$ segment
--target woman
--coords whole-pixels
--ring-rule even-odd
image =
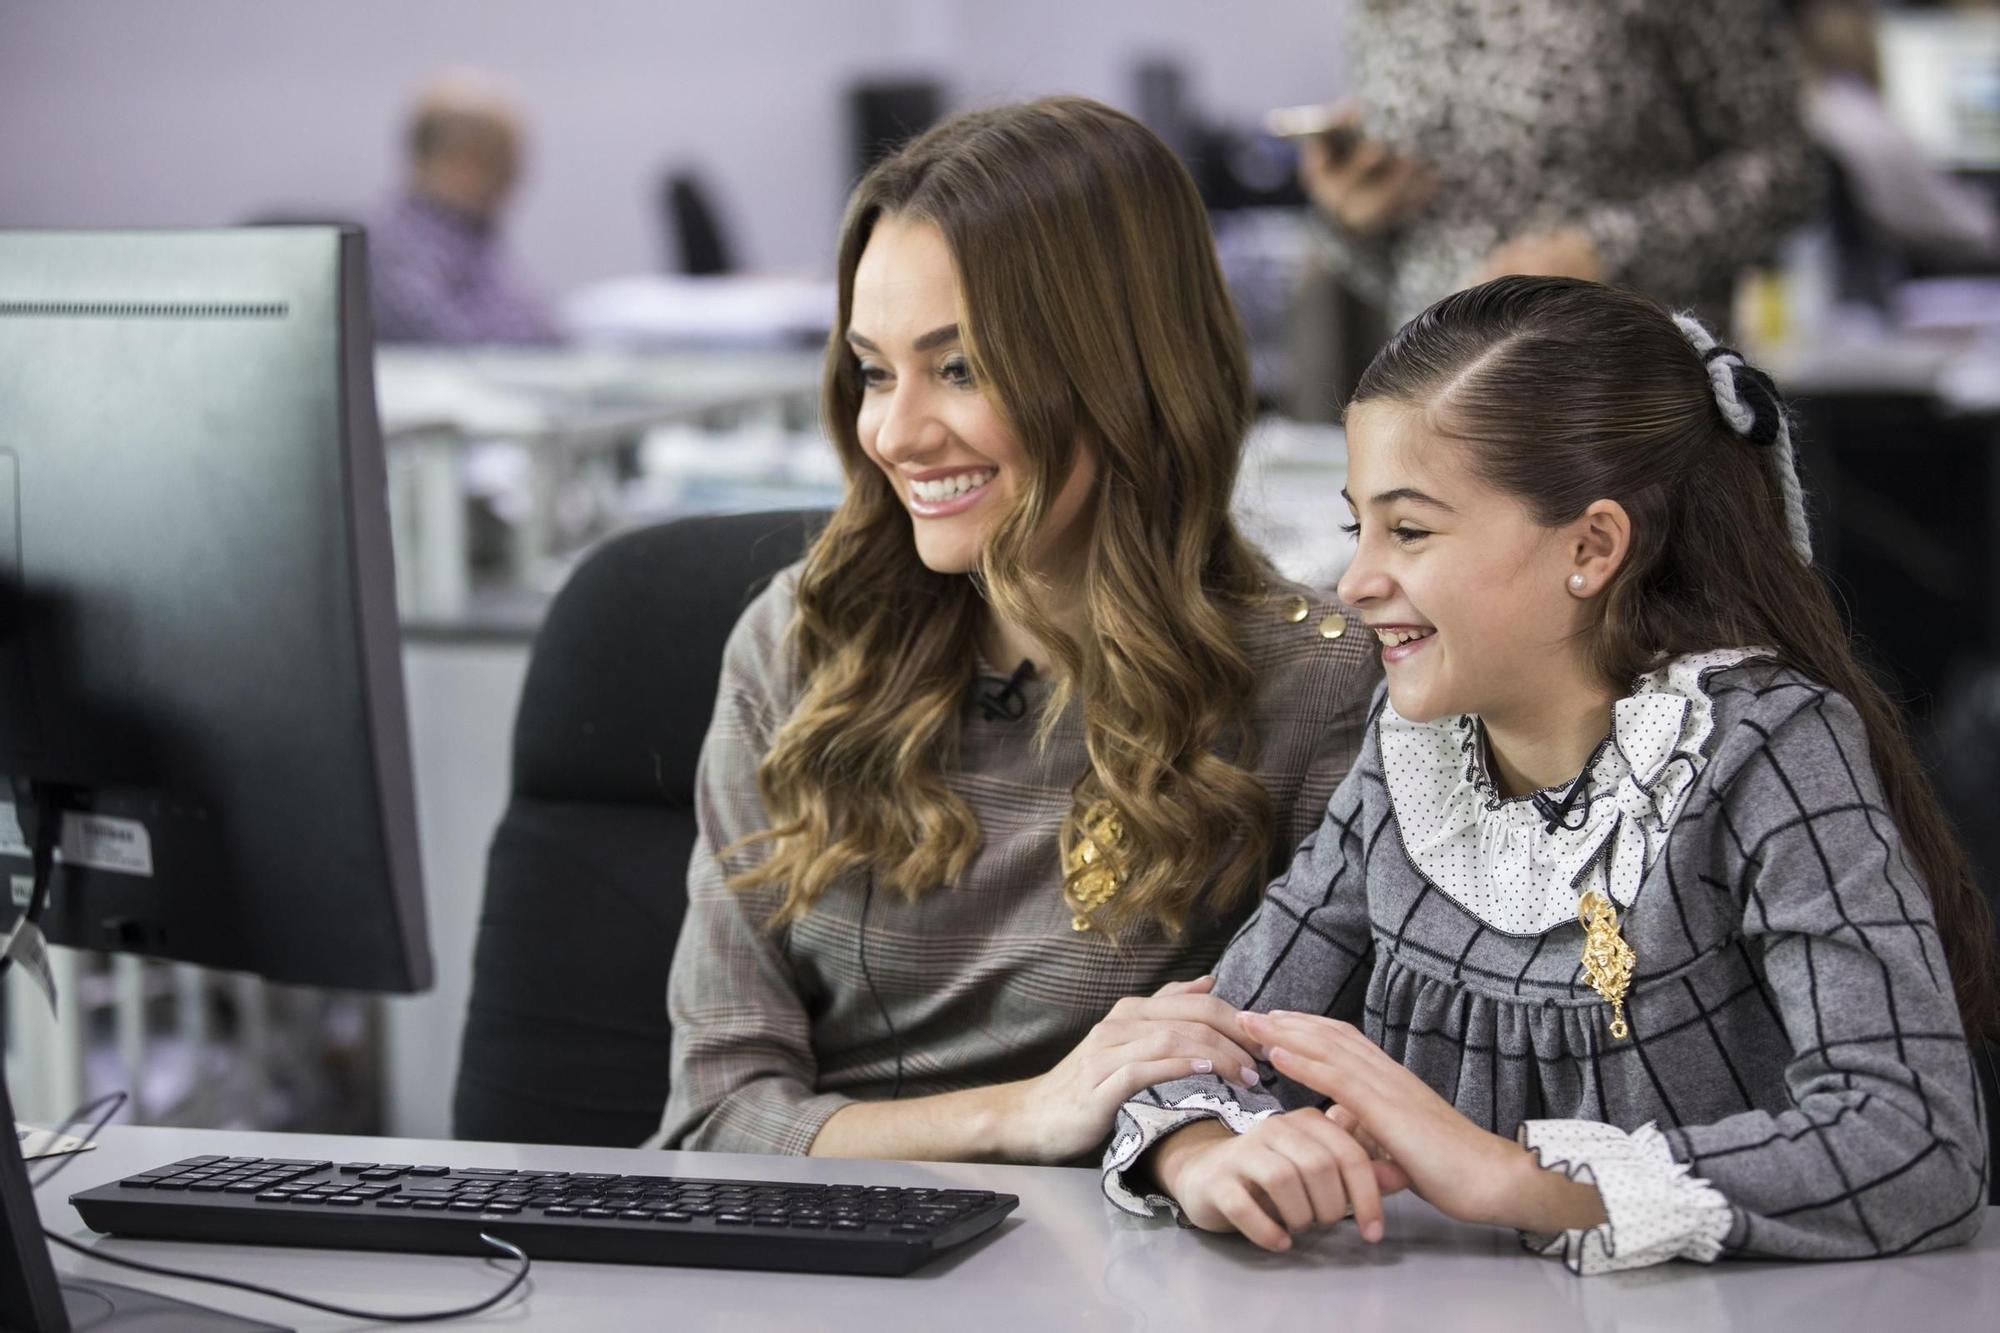
[[[1820,190],[1799,112],[1799,72],[1789,22],[1777,0],[1545,0],[1497,5],[1487,0],[1357,0],[1346,8],[1349,115],[1338,138],[1306,142],[1300,179],[1324,216],[1345,277],[1401,323],[1447,293],[1504,273],[1562,275],[1607,281],[1721,322],[1730,315],[1733,284],[1742,267],[1767,260],[1788,231],[1809,219]]]
[[[1191,180],[1163,143],[1128,116],[1082,99],[1056,99],[964,116],[932,130],[871,171],[852,197],[839,243],[840,315],[829,349],[823,411],[847,470],[849,492],[805,558],[750,607],[732,638],[698,785],[699,838],[670,988],[675,1071],[661,1138],[667,1146],[852,1156],[1067,1161],[1095,1151],[1126,1095],[1197,1067],[1256,1078],[1231,1010],[1208,998],[1202,973],[1253,906],[1256,890],[1318,816],[1356,748],[1373,665],[1333,604],[1281,581],[1233,528],[1228,508],[1253,400],[1244,346]]]
[[[1889,699],[1856,659],[1811,554],[1786,417],[1770,381],[1684,316],[1591,282],[1511,277],[1445,299],[1400,331],[1364,376],[1348,412],[1349,492],[1361,545],[1340,589],[1381,641],[1387,699],[1324,824],[1220,963],[1214,995],[1253,1010],[1243,1025],[1280,1078],[1252,1092],[1198,1076],[1151,1088],[1128,1104],[1105,1168],[1109,1194],[1132,1212],[1172,1203],[1196,1224],[1284,1250],[1292,1233],[1354,1214],[1367,1240],[1383,1238],[1382,1193],[1407,1186],[1452,1217],[1516,1228],[1585,1274],[1685,1258],[1861,1258],[1962,1243],[1986,1213],[1987,1142],[1966,1035],[1996,1033],[1991,920]]]

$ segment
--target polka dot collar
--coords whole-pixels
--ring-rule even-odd
[[[1592,878],[1620,908],[1630,906],[1706,760],[1703,749],[1713,725],[1712,702],[1704,689],[1708,675],[1752,658],[1772,656],[1768,649],[1726,649],[1679,658],[1641,678],[1632,694],[1614,702],[1612,730],[1574,783],[1517,798],[1502,798],[1487,770],[1483,728],[1475,714],[1413,723],[1385,703],[1376,726],[1384,774],[1406,852],[1427,880],[1493,929],[1507,934],[1534,935],[1575,921],[1578,898]]]

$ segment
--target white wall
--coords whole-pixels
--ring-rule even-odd
[[[451,1109],[471,980],[472,953],[483,902],[487,845],[508,800],[512,726],[528,664],[527,643],[445,643],[407,642],[403,658],[427,913],[437,984],[423,996],[386,998],[385,1134],[417,1137],[450,1138]]]
[[[1079,91],[1129,106],[1129,64],[1144,54],[1182,57],[1203,105],[1247,118],[1267,106],[1326,96],[1338,61],[1339,0],[1067,0],[465,0],[0,0],[0,226],[219,224],[280,210],[363,218],[394,187],[402,113],[411,90],[441,66],[466,63],[512,83],[533,118],[533,156],[511,229],[524,266],[551,289],[658,266],[653,184],[665,163],[694,163],[708,176],[747,261],[765,269],[824,269],[847,180],[843,87],[855,77],[923,71],[940,75],[961,105],[1053,91]]]

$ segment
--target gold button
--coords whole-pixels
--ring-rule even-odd
[[[1310,604],[1305,597],[1295,595],[1284,604],[1283,613],[1285,619],[1291,623],[1300,623],[1306,619],[1310,611]]]
[[[1347,630],[1347,619],[1343,614],[1336,612],[1325,616],[1319,623],[1318,629],[1321,637],[1330,640],[1339,639]]]

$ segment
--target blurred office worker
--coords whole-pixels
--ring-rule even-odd
[[[1340,131],[1305,143],[1301,181],[1334,230],[1352,285],[1401,323],[1451,291],[1509,272],[1609,281],[1718,321],[1728,315],[1734,276],[1810,215],[1819,191],[1799,108],[1799,74],[1788,23],[1778,0],[1456,0],[1353,0],[1346,26],[1351,104]]]
[[[370,232],[377,337],[384,342],[463,344],[536,344],[556,341],[555,329],[544,306],[512,267],[499,238],[499,224],[520,172],[524,136],[521,116],[509,97],[491,82],[471,74],[454,73],[439,78],[419,95],[408,126],[408,179],[403,194]]]

